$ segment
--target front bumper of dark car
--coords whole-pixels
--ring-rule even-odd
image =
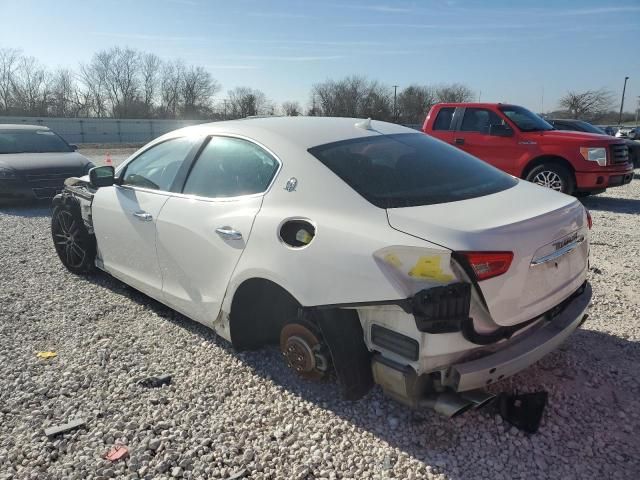
[[[39,200],[50,199],[60,192],[64,189],[64,180],[72,174],[34,175],[29,174],[17,177],[5,178],[0,178],[0,200]]]

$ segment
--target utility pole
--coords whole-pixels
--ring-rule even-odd
[[[481,100],[481,98],[482,92],[483,91],[479,90],[478,101],[479,104]]]
[[[621,125],[622,115],[623,111],[624,99],[626,89],[626,85],[627,81],[629,78],[628,76],[625,76],[623,89],[620,108],[618,125]]]
[[[396,109],[397,101],[397,91],[398,85],[393,85],[394,91],[394,96],[393,113],[393,117],[395,123],[397,120],[397,107]]]
[[[544,114],[544,86],[542,86],[541,99],[541,114]]]
[[[224,111],[224,115],[223,119],[226,120],[227,118],[227,101],[225,98],[223,101]]]

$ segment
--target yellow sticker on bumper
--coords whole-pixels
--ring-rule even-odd
[[[422,279],[435,280],[443,283],[451,281],[454,277],[452,275],[444,273],[441,266],[441,256],[424,256],[419,258],[416,264],[409,272],[409,276],[416,278]]]

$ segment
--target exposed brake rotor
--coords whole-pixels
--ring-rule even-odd
[[[284,326],[280,335],[280,349],[289,366],[304,378],[317,380],[323,377],[328,371],[328,365],[327,356],[318,335],[302,324],[291,323]]]

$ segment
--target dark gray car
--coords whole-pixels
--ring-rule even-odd
[[[568,119],[548,119],[546,120],[558,130],[564,130],[577,131],[607,135],[607,132],[600,128],[582,120]],[[629,153],[629,158],[632,162],[635,168],[640,168],[640,143],[627,138],[623,138],[628,149]]]
[[[64,180],[69,177],[85,175],[94,165],[85,157],[75,151],[77,147],[69,144],[57,134],[44,126],[1,124],[0,129],[0,202],[4,200],[30,200],[51,198],[63,189]]]

